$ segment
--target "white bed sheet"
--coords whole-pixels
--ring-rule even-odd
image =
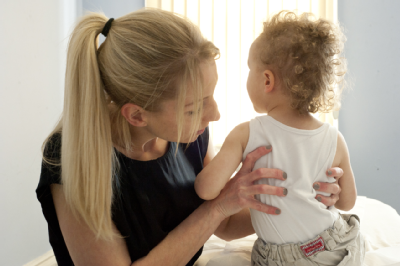
[[[400,216],[392,207],[377,200],[368,198],[363,196],[358,196],[355,207],[347,213],[357,214],[360,218],[361,222],[361,233],[365,236],[366,250],[366,254],[363,266],[400,266]],[[247,237],[229,242],[224,241],[213,235],[205,244],[203,253],[195,265],[198,266],[250,266],[250,259],[251,251],[254,241],[258,238],[255,234]]]
[[[400,266],[400,217],[393,208],[377,200],[359,196],[355,206],[349,213],[355,213],[361,218],[361,231],[365,238],[366,242],[366,256],[363,266]],[[252,246],[257,237],[255,234],[247,237],[229,242],[224,241],[213,235],[205,244],[203,253],[194,266],[249,266]],[[49,252],[24,266],[57,266],[53,251]]]

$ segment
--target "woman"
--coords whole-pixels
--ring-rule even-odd
[[[271,151],[262,146],[249,155],[242,168],[215,200],[205,202],[198,198],[193,187],[195,177],[214,156],[208,136],[208,123],[219,119],[219,113],[213,95],[217,79],[215,60],[220,51],[210,42],[203,38],[198,28],[186,20],[168,12],[157,10],[141,10],[122,17],[114,21],[100,14],[90,14],[83,17],[76,27],[71,37],[68,51],[63,118],[44,143],[44,159],[37,195],[49,226],[49,238],[59,265],[192,265],[200,255],[204,243],[213,233],[226,240],[242,237],[253,233],[248,208],[253,208],[274,215],[279,214],[279,209],[262,204],[254,199],[254,194],[267,194],[284,196],[284,188],[272,187],[265,185],[253,185],[253,181],[262,178],[274,178],[283,179],[284,171],[272,169],[263,169],[251,172],[252,166],[258,158]],[[319,184],[323,191],[336,193],[330,197],[321,197],[327,206],[333,205],[337,199],[340,188],[335,184]],[[101,33],[107,36],[105,41],[97,50],[97,37]],[[341,169],[330,169],[337,177],[341,177]]]

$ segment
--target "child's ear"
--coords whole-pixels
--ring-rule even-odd
[[[134,126],[138,127],[142,127],[147,126],[147,121],[145,113],[145,110],[137,105],[130,103],[126,103],[128,104],[123,105],[121,109],[121,113],[128,122],[129,123]]]
[[[271,70],[266,70],[263,72],[264,80],[264,90],[266,93],[271,92],[274,90],[275,80],[274,75]]]

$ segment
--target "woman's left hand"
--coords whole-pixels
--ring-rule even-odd
[[[326,173],[328,177],[333,177],[337,180],[333,183],[316,182],[313,184],[313,188],[317,191],[323,192],[332,194],[330,195],[332,196],[326,196],[319,194],[317,194],[315,198],[319,201],[321,202],[328,207],[333,206],[334,206],[337,201],[339,200],[339,196],[341,191],[341,189],[338,182],[340,178],[341,178],[343,174],[343,170],[342,169],[338,167],[334,167],[327,170]]]

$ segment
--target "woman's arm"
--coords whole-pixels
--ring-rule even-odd
[[[86,265],[90,266],[93,265],[106,266],[104,265],[126,266],[131,265],[131,262],[127,247],[123,238],[117,238],[113,241],[109,242],[102,240],[96,240],[96,237],[93,233],[83,221],[73,215],[66,202],[62,186],[57,184],[51,184],[51,191],[56,211],[59,224],[70,255],[73,261],[76,266]],[[116,233],[118,232],[114,225],[114,229]]]
[[[223,220],[244,209],[252,208],[263,212],[273,214],[277,212],[275,207],[265,205],[254,199],[255,194],[265,193],[269,191],[271,195],[283,195],[283,188],[272,189],[267,185],[252,185],[255,180],[270,177],[266,169],[259,169],[253,172],[245,171],[245,169],[251,169],[257,159],[270,152],[262,147],[248,155],[244,163],[245,167],[232,179],[228,183],[215,200],[205,202],[168,234],[166,238],[150,251],[148,255],[132,263],[124,239],[116,239],[111,242],[96,239],[92,231],[81,221],[73,216],[65,201],[61,185],[52,185],[51,188],[58,219],[63,236],[72,259],[76,266],[107,265],[125,266],[132,265],[161,265],[168,266],[185,265],[190,260],[206,241],[218,228]]]
[[[255,231],[252,225],[250,211],[247,207],[246,209],[242,209],[239,213],[233,215],[225,219],[213,234],[226,241],[229,241],[237,239],[242,238],[255,233]]]

